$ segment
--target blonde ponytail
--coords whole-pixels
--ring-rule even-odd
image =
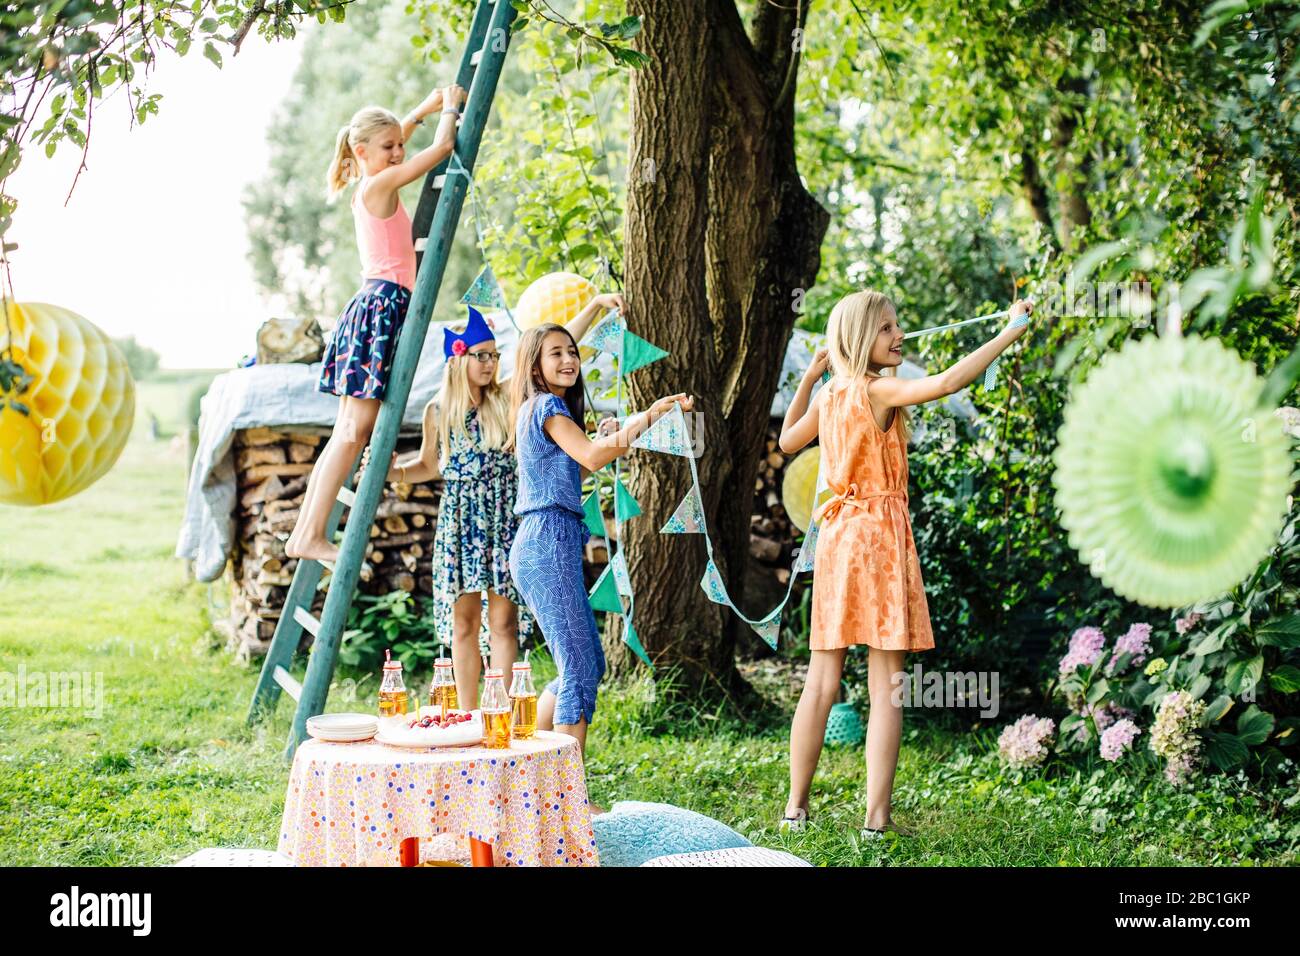
[[[327,172],[327,185],[328,197],[332,202],[341,191],[353,182],[361,178],[360,163],[353,149],[358,145],[369,141],[377,134],[391,127],[401,128],[401,122],[392,112],[381,107],[371,106],[357,111],[348,124],[341,127],[337,137],[334,153]]]

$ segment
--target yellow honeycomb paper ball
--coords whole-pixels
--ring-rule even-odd
[[[69,497],[89,487],[113,466],[127,443],[135,415],[135,387],[124,355],[102,330],[71,310],[43,303],[8,303],[8,330],[0,323],[0,352],[9,347],[11,358],[34,379],[25,393],[8,397],[28,407],[28,416],[7,405],[0,411],[0,503],[31,506],[52,503]]]
[[[782,502],[791,521],[801,532],[807,532],[812,513],[820,502],[815,500],[820,457],[820,446],[813,446],[806,449],[786,465],[782,485]],[[828,496],[823,493],[822,500]]]
[[[515,317],[520,327],[524,329],[547,323],[565,324],[576,316],[598,292],[596,286],[584,277],[572,273],[556,272],[542,277],[530,284],[521,296],[515,309]]]

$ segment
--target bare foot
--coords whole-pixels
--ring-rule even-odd
[[[306,539],[295,543],[292,538],[286,543],[285,550],[286,556],[290,558],[303,558],[317,560],[336,561],[339,553],[338,546],[323,539],[310,540]]]
[[[606,813],[608,811],[589,800],[589,808],[591,817]]]

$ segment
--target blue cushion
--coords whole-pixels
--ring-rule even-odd
[[[651,859],[672,854],[752,846],[751,842],[725,825],[704,815],[667,804],[629,801],[615,803],[610,812],[592,818],[601,866],[639,866]]]

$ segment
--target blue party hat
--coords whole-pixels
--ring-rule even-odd
[[[444,328],[444,354],[447,359],[467,352],[469,348],[485,341],[495,340],[495,336],[481,313],[471,306],[467,306],[469,314],[469,319],[466,329],[462,332],[458,333],[449,328]],[[457,344],[463,342],[463,348]]]

